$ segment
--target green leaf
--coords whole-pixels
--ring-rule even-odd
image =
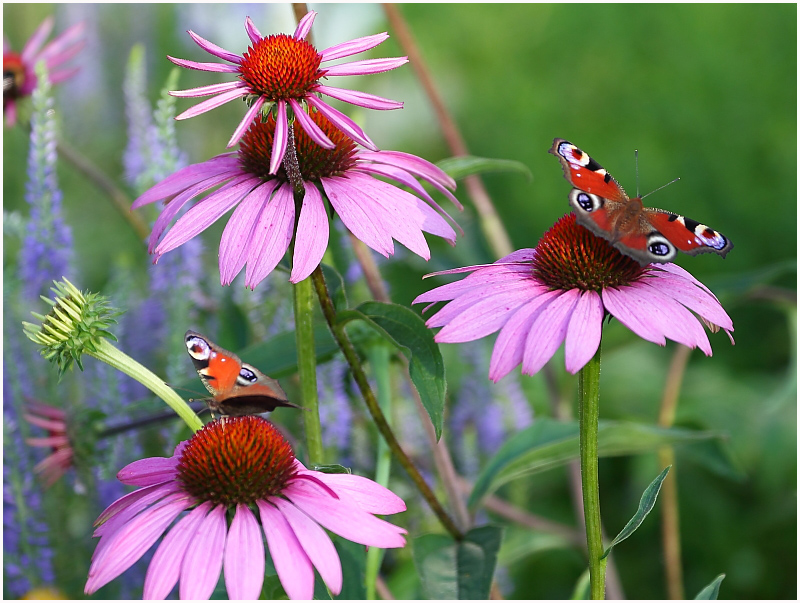
[[[334,537],[333,541],[340,558],[342,567],[343,581],[342,591],[334,598],[349,600],[366,600],[365,578],[366,558],[366,550],[364,546],[339,537]]]
[[[413,541],[413,555],[420,576],[424,596],[429,599],[488,599],[497,558],[497,554],[502,538],[502,529],[495,526],[483,526],[469,531],[460,543],[448,535],[440,534],[425,535]]]
[[[610,553],[613,547],[626,539],[635,532],[655,505],[661,486],[671,467],[671,465],[665,468],[645,490],[640,500],[638,510],[619,534],[614,539],[600,558],[603,559]]]
[[[516,172],[525,175],[530,182],[533,178],[532,173],[526,165],[518,161],[502,159],[485,158],[467,155],[467,156],[450,157],[435,164],[453,178],[457,180],[472,175],[489,172]]]
[[[714,600],[718,599],[720,585],[722,581],[726,576],[725,574],[720,574],[708,585],[701,590],[695,598],[695,600]]]
[[[360,317],[387,339],[400,348],[409,360],[409,371],[411,379],[418,391],[422,402],[430,417],[435,430],[437,440],[441,436],[444,406],[445,386],[445,375],[444,362],[432,331],[426,327],[424,321],[413,311],[406,307],[394,304],[370,301],[361,304],[354,310],[346,314],[346,318]]]
[[[581,575],[576,583],[575,587],[571,596],[571,600],[588,600],[590,597],[590,571],[588,567]]]
[[[338,464],[312,464],[311,469],[317,471],[324,473],[331,474],[351,474],[351,470],[348,468]]]
[[[483,496],[496,490],[505,483],[524,476],[565,464],[579,457],[579,441],[578,426],[576,422],[561,422],[550,419],[539,419],[534,424],[512,436],[486,465],[477,480],[469,499],[469,507],[474,508]],[[720,437],[718,433],[677,428],[666,428],[627,422],[601,421],[599,427],[599,455],[603,457],[639,454],[656,450],[661,446],[700,441]]]
[[[320,264],[328,290],[330,296],[337,311],[343,310],[347,308],[347,301],[344,280],[337,270],[331,266],[326,264]]]

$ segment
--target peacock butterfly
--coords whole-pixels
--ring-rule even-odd
[[[549,152],[557,157],[562,164],[566,179],[575,187],[569,194],[569,201],[576,214],[577,222],[595,234],[610,241],[619,251],[633,258],[644,266],[652,262],[663,263],[671,262],[679,250],[691,255],[708,252],[714,252],[724,257],[733,247],[732,242],[722,234],[696,221],[664,210],[644,207],[640,196],[630,199],[616,180],[594,160],[570,142],[556,137]]]
[[[271,411],[280,406],[302,408],[288,401],[286,395],[276,380],[272,379],[253,366],[242,362],[238,356],[220,347],[199,333],[190,330],[185,333],[185,342],[187,350],[204,385],[213,397],[205,400],[211,412],[229,416],[240,416],[258,414]]]

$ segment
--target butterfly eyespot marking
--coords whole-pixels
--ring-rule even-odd
[[[239,373],[237,380],[240,384],[248,385],[256,382],[258,379],[257,375],[251,370],[246,367],[242,367]]]
[[[653,233],[648,236],[647,247],[648,252],[662,260],[669,260],[675,257],[676,253],[676,248],[663,236],[657,233]]]
[[[185,340],[188,352],[192,358],[201,361],[208,360],[211,354],[211,348],[205,340],[199,337],[192,335],[188,335]]]
[[[602,208],[605,201],[600,197],[596,195],[582,191],[578,189],[574,189],[570,192],[569,199],[571,204],[578,209],[584,212],[589,213],[593,212]]]

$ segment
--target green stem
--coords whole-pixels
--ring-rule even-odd
[[[197,431],[203,427],[202,421],[186,402],[160,378],[145,367],[113,346],[109,341],[103,338],[99,338],[95,351],[86,350],[86,353],[108,364],[141,383],[159,397],[182,418],[193,431]]]
[[[312,274],[313,282],[325,317],[333,336],[343,353],[375,424],[395,457],[409,475],[424,498],[445,528],[457,541],[463,540],[464,535],[447,513],[417,469],[401,447],[380,408],[363,370],[357,353],[345,331],[343,325],[337,322],[336,310],[331,299],[320,267],[318,266]]]
[[[390,349],[385,345],[377,344],[370,347],[366,353],[377,384],[377,393],[378,405],[386,417],[391,418],[392,395],[391,386],[390,361]],[[366,598],[370,600],[377,599],[376,592],[376,581],[383,558],[385,550],[377,547],[370,547],[367,553],[365,573]],[[389,481],[391,465],[391,451],[384,440],[380,439],[377,446],[377,455],[375,481],[386,488]]]
[[[309,462],[313,464],[323,464],[324,460],[318,399],[316,375],[316,353],[314,341],[313,320],[313,285],[310,277],[294,285],[294,304],[296,341],[298,360],[298,370],[301,388],[302,404],[307,410],[303,414],[304,418],[307,450]]]
[[[579,372],[579,387],[580,407],[579,411],[580,433],[580,453],[581,475],[590,576],[590,598],[596,600],[605,599],[605,579],[606,559],[601,559],[603,552],[599,495],[598,460],[599,383],[601,350],[600,344],[596,354]]]

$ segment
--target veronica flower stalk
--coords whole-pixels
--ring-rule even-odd
[[[590,566],[590,590],[592,598],[604,598],[605,564],[600,525],[599,490],[597,475],[597,427],[599,416],[599,379],[602,324],[606,314],[614,317],[640,337],[663,346],[669,338],[690,348],[699,347],[708,357],[713,353],[702,323],[715,332],[723,328],[732,340],[733,323],[711,291],[682,268],[670,263],[642,265],[619,252],[610,243],[577,224],[574,213],[560,219],[542,238],[536,248],[518,250],[492,264],[451,270],[436,274],[473,273],[464,279],[432,290],[418,297],[414,303],[450,301],[425,323],[431,328],[441,327],[434,340],[451,343],[475,340],[499,331],[490,363],[489,378],[497,382],[521,363],[523,374],[536,374],[564,342],[566,370],[579,373],[581,471]]]
[[[322,63],[354,55],[376,47],[390,36],[386,33],[373,35],[338,44],[319,52],[306,40],[316,15],[313,10],[303,17],[292,35],[280,34],[263,37],[250,18],[245,20],[245,30],[252,45],[241,55],[226,50],[204,39],[190,30],[189,35],[206,52],[229,63],[204,63],[168,57],[175,65],[203,71],[237,74],[237,81],[210,85],[171,93],[180,97],[215,96],[178,115],[177,119],[186,119],[201,114],[235,99],[244,98],[250,107],[230,140],[228,148],[237,143],[257,117],[274,111],[276,130],[268,173],[275,174],[281,165],[287,147],[289,116],[293,115],[302,129],[320,146],[333,150],[336,143],[307,116],[306,108],[311,107],[323,114],[339,130],[366,148],[378,150],[359,126],[348,117],[321,100],[320,94],[362,107],[381,110],[402,108],[402,103],[365,93],[321,84],[322,78],[379,73],[393,69],[407,62],[407,57],[356,61],[323,67]]]
[[[404,530],[374,516],[406,511],[403,501],[387,489],[363,477],[347,474],[327,474],[306,469],[294,456],[288,444],[272,424],[256,415],[211,422],[186,442],[180,444],[171,458],[148,458],[137,461],[122,469],[117,476],[122,482],[139,488],[110,505],[97,519],[95,535],[100,538],[92,560],[85,591],[90,595],[126,570],[165,533],[150,563],[144,585],[144,599],[164,599],[179,581],[180,599],[209,599],[222,571],[230,599],[258,599],[262,588],[265,566],[264,536],[281,584],[291,599],[311,599],[314,593],[314,568],[334,595],[342,591],[342,569],[338,554],[324,527],[346,539],[371,547],[392,548],[405,546]],[[228,526],[225,513],[234,517]]]
[[[54,21],[52,17],[47,17],[25,44],[21,53],[13,52],[4,34],[3,45],[3,108],[7,126],[15,125],[17,117],[17,104],[18,100],[31,94],[36,87],[38,79],[35,70],[36,63],[43,62],[53,85],[62,82],[75,74],[79,68],[65,68],[61,66],[77,54],[84,45],[83,35],[84,23],[74,24],[42,48],[42,46],[53,29]]]
[[[112,345],[108,339],[116,339],[108,330],[119,313],[109,306],[107,299],[95,293],[81,292],[64,277],[63,281],[57,282],[52,290],[55,295],[53,300],[41,297],[52,307],[47,315],[32,313],[35,318],[40,321],[38,325],[23,321],[23,326],[26,336],[41,347],[41,355],[57,365],[60,375],[69,369],[74,362],[83,370],[82,357],[84,353],[108,364],[140,382],[163,400],[195,431],[203,424],[187,403],[153,373]]]

